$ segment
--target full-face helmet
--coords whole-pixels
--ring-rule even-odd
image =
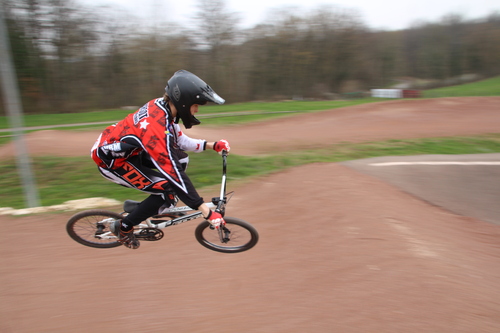
[[[181,119],[185,127],[188,129],[195,125],[200,124],[200,121],[191,114],[190,109],[193,104],[205,105],[208,102],[212,102],[218,104],[222,104],[226,101],[220,97],[212,88],[197,76],[185,70],[179,70],[170,78],[165,89],[167,94],[177,110],[177,115],[174,121],[177,123]]]

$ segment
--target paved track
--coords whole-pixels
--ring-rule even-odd
[[[474,217],[491,223],[500,224],[500,154],[476,154],[472,155],[424,155],[405,157],[385,157],[365,159],[345,162],[343,164],[363,173],[374,176],[399,188],[421,199],[460,215]]]

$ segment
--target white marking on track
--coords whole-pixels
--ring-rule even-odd
[[[390,162],[372,163],[368,165],[373,166],[394,166],[417,165],[463,165],[467,166],[472,165],[485,165],[489,166],[494,165],[500,165],[500,161],[496,162],[495,161],[489,162],[483,161],[485,162],[459,162],[449,161],[445,162],[433,161],[429,161],[427,162],[424,161],[420,162]]]

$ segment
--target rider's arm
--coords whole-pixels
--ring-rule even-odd
[[[181,130],[179,124],[173,124],[174,129],[177,134],[177,144],[181,150],[188,151],[197,152],[201,152],[205,150],[214,150],[220,153],[221,150],[226,150],[228,153],[230,149],[229,144],[226,140],[221,140],[214,142],[209,142],[205,140],[198,139],[194,139],[188,136],[183,132]]]
[[[210,214],[211,209],[204,203],[203,204],[199,206],[198,210],[200,210],[201,211],[203,216],[206,217]]]
[[[205,150],[212,150],[212,149],[218,152],[222,151],[220,150],[226,150],[228,153],[230,149],[229,144],[226,140],[218,140],[220,141],[212,142],[208,142],[208,140],[205,144]]]
[[[205,140],[199,139],[194,139],[188,136],[183,132],[181,130],[179,125],[178,124],[174,124],[171,126],[173,126],[177,134],[177,144],[181,150],[186,151],[196,152],[196,153],[204,151],[206,149],[207,143]]]

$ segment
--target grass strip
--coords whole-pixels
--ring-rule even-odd
[[[310,112],[333,109],[361,104],[381,101],[380,99],[374,98],[364,98],[362,99],[331,101],[301,101],[265,102],[252,102],[232,104],[216,105],[209,105],[203,106],[199,115],[200,118],[207,118],[206,122],[211,122],[210,117],[211,114],[228,114],[236,112],[249,112],[249,114],[220,118],[214,123],[223,124],[246,122],[254,120],[254,116],[261,117],[280,117],[288,114],[283,112]],[[24,115],[24,127],[30,127],[62,125],[101,122],[107,122],[112,123],[120,120],[137,110],[110,109],[88,112],[72,113],[42,114]],[[8,117],[4,116],[0,116],[0,129],[9,129]],[[223,122],[225,118],[228,122]]]
[[[460,97],[483,96],[500,96],[500,76],[496,77],[471,83],[458,85],[439,88],[427,90],[423,92],[423,98],[449,97]]]

